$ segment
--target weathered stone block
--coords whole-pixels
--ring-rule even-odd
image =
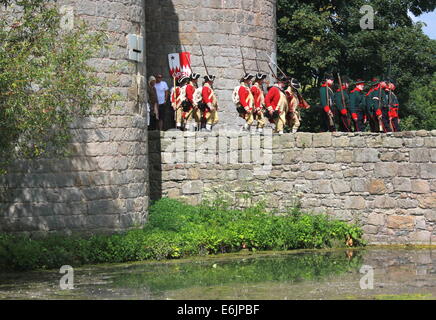
[[[368,183],[367,189],[370,194],[382,194],[386,193],[387,189],[385,184],[383,180],[379,179],[370,179]]]
[[[371,225],[382,226],[385,224],[385,217],[383,214],[377,213],[372,213],[368,216],[367,221],[367,223]]]
[[[316,154],[316,150],[314,149],[305,149],[301,151],[300,152],[299,161],[301,161],[304,163],[315,162],[317,161]]]
[[[316,158],[318,162],[331,163],[335,163],[335,151],[333,150],[325,150],[319,151],[320,150],[316,151]]]
[[[381,208],[385,209],[390,208],[395,208],[397,205],[397,200],[388,196],[377,196],[375,199],[374,204],[376,208]]]
[[[331,184],[329,180],[318,180],[314,182],[313,182],[312,186],[313,190],[314,193],[323,194],[327,194],[332,193],[332,191]]]
[[[311,133],[297,133],[296,136],[296,144],[298,148],[307,148],[312,147],[312,140],[313,134]]]
[[[358,149],[354,150],[354,156],[353,158],[355,162],[361,162],[365,163],[370,162],[379,162],[379,151],[375,149],[370,148],[366,148],[364,149]]]
[[[412,163],[425,163],[430,161],[430,157],[429,150],[427,149],[422,149],[418,148],[416,149],[412,149],[409,151],[410,157],[409,161]]]
[[[436,163],[433,163],[429,164],[421,164],[420,167],[420,174],[421,178],[426,179],[436,179]]]
[[[364,137],[362,136],[352,136],[350,139],[350,146],[353,147],[360,148],[364,148],[366,147],[366,143]]]
[[[430,192],[430,187],[429,183],[425,180],[412,180],[411,183],[411,191],[414,193],[425,194]]]
[[[340,150],[336,151],[336,161],[339,163],[343,162],[344,163],[351,163],[353,160],[353,151],[349,150]]]
[[[348,209],[364,209],[366,206],[365,200],[363,197],[359,196],[350,196],[346,198],[345,203],[345,208]]]
[[[387,227],[392,229],[413,230],[415,226],[415,217],[413,216],[398,216],[394,215],[392,216],[388,216],[386,220],[387,220]]]
[[[335,194],[346,193],[351,191],[351,189],[350,182],[342,180],[333,180],[332,183],[332,187]]]
[[[393,181],[394,190],[397,191],[399,191],[408,192],[412,190],[411,182],[409,178],[394,178]]]
[[[427,195],[418,196],[419,207],[426,209],[427,208],[436,208],[436,193],[432,193]]]
[[[418,231],[411,233],[409,236],[411,241],[414,242],[419,243],[423,243],[430,244],[431,240],[431,232],[427,231]]]
[[[348,147],[350,143],[350,138],[346,136],[341,136],[337,137],[334,137],[332,143],[333,141],[333,147],[339,148]]]
[[[182,184],[182,193],[185,194],[199,194],[203,192],[203,182],[201,181],[190,181]]]
[[[396,163],[381,163],[377,164],[374,170],[374,176],[378,178],[390,177],[394,177],[398,175],[399,165]]]
[[[366,192],[367,190],[367,180],[365,179],[357,178],[353,178],[351,181],[351,190],[354,192]]]
[[[325,132],[327,133],[322,133],[314,134],[313,137],[313,147],[317,148],[318,147],[330,147],[332,144],[332,134],[329,132]]]
[[[396,176],[405,177],[417,177],[419,176],[420,168],[418,164],[399,164],[398,167],[398,175]]]
[[[383,140],[383,147],[390,148],[401,148],[403,145],[403,141],[402,139],[385,136]]]

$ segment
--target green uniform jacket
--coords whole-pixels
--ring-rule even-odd
[[[335,92],[334,97],[337,109],[342,114],[347,114],[342,111],[342,110],[346,110],[348,111],[350,104],[350,96],[347,90],[342,90],[343,92],[345,103],[345,105],[343,105],[343,101],[341,91],[339,88],[337,92]]]
[[[378,90],[372,90],[368,96],[367,105],[369,114],[372,114],[381,115],[382,112],[381,109],[384,105],[386,102],[386,94],[385,94],[383,89],[382,88],[380,93],[380,89],[376,89]]]
[[[327,106],[329,106],[330,109],[332,109],[333,105],[334,94],[330,87],[325,86],[327,85],[322,85],[320,89],[320,93],[321,107],[327,112],[325,108]],[[329,101],[327,101],[327,97],[326,92],[328,89],[328,97]]]
[[[360,112],[361,112],[365,113],[366,109],[366,98],[363,92],[355,88],[350,93],[350,113],[352,114],[356,114]]]

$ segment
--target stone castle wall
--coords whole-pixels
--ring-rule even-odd
[[[145,94],[143,85],[137,77],[145,74],[145,63],[139,63],[128,60],[126,35],[131,33],[145,36],[144,0],[119,1],[113,0],[88,0],[76,1],[64,0],[58,2],[60,6],[64,6],[71,13],[87,22],[91,30],[107,31],[109,48],[100,52],[90,63],[95,67],[100,77],[114,82],[113,87],[108,88],[111,93],[118,93],[122,98],[107,116],[99,118],[89,118],[77,122],[72,126],[73,140],[71,144],[73,155],[64,159],[44,159],[32,162],[17,161],[6,176],[0,176],[0,232],[13,232],[46,233],[55,231],[68,232],[109,232],[131,228],[144,223],[148,208],[147,129],[143,103]]]
[[[241,51],[245,59],[246,72],[254,73],[258,72],[257,65],[262,73],[270,74],[265,53],[276,58],[276,0],[193,0],[189,1],[179,0],[147,0],[146,15],[147,47],[147,71],[149,75],[158,73],[162,73],[171,88],[174,82],[169,77],[168,54],[185,51],[191,52],[192,71],[200,73],[202,77],[206,74],[199,43],[202,45],[209,73],[217,77],[214,86],[219,102],[220,127],[225,126],[236,126],[244,122],[233,115],[235,108],[231,98],[232,91],[244,73],[243,69]]]
[[[362,226],[367,240],[373,244],[396,243],[436,243],[436,131],[429,132],[423,131],[397,133],[388,135],[367,133],[300,133],[259,137],[237,132],[219,131],[210,134],[169,132],[163,133],[151,133],[149,137],[151,198],[155,199],[163,196],[181,199],[192,204],[219,196],[229,196],[237,205],[242,207],[264,200],[271,211],[284,212],[288,206],[300,205],[303,210],[332,215],[342,220],[356,222]]]

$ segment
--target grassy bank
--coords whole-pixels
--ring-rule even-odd
[[[32,239],[27,237],[0,234],[0,270],[24,270],[58,268],[63,265],[79,266],[85,264],[125,262],[152,259],[171,259],[189,256],[233,252],[243,249],[258,250],[283,250],[313,248],[321,248],[350,245],[352,240],[354,246],[362,244],[362,231],[356,226],[330,219],[323,215],[315,215],[305,214],[296,209],[290,209],[286,215],[276,216],[266,213],[261,205],[243,210],[234,210],[219,204],[192,206],[170,199],[162,199],[151,206],[149,212],[149,221],[144,228],[113,235],[96,235],[89,238],[82,238],[78,236],[50,236],[43,239]]]

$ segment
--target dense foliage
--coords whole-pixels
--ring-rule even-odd
[[[14,159],[24,159],[65,154],[70,136],[69,125],[77,118],[107,110],[112,97],[104,93],[100,88],[101,82],[93,73],[93,69],[87,62],[103,45],[105,38],[104,33],[90,33],[85,25],[76,20],[74,29],[70,31],[61,28],[61,15],[55,1],[45,0],[22,0],[18,1],[0,0],[1,11],[0,28],[0,172],[5,170],[8,164]]]
[[[303,86],[303,93],[313,107],[319,106],[318,88],[324,72],[333,72],[336,78],[338,72],[349,76],[354,79],[361,78],[369,80],[374,76],[392,77],[397,83],[397,92],[400,102],[400,118],[405,120],[407,129],[436,129],[434,125],[436,116],[434,103],[423,109],[417,100],[422,91],[432,93],[431,81],[436,69],[436,40],[432,40],[424,34],[420,23],[414,23],[408,15],[408,10],[417,15],[434,10],[436,6],[435,1],[404,0],[373,0],[369,2],[364,0],[297,0],[293,1],[278,0],[278,50],[279,64],[285,72],[299,79]],[[319,131],[318,107],[304,112],[302,130],[307,131]],[[360,21],[364,15],[359,12],[362,5],[371,5],[375,11],[374,30],[361,30]],[[433,119],[424,123],[421,119]],[[434,101],[434,93],[430,100]]]
[[[282,250],[312,248],[320,248],[351,245],[349,239],[353,239],[353,245],[363,244],[361,229],[354,225],[350,225],[344,222],[330,219],[326,216],[305,214],[295,209],[282,216],[267,214],[261,205],[243,210],[233,210],[221,205],[210,205],[192,206],[169,199],[162,199],[152,205],[149,211],[149,221],[143,229],[133,230],[123,234],[110,235],[97,235],[87,239],[79,237],[52,236],[42,239],[33,239],[24,236],[0,235],[0,269],[8,269],[23,270],[41,268],[58,268],[63,265],[71,265],[75,266],[92,263],[121,262],[155,259],[177,258],[194,255],[236,252],[244,248],[251,250]]]

